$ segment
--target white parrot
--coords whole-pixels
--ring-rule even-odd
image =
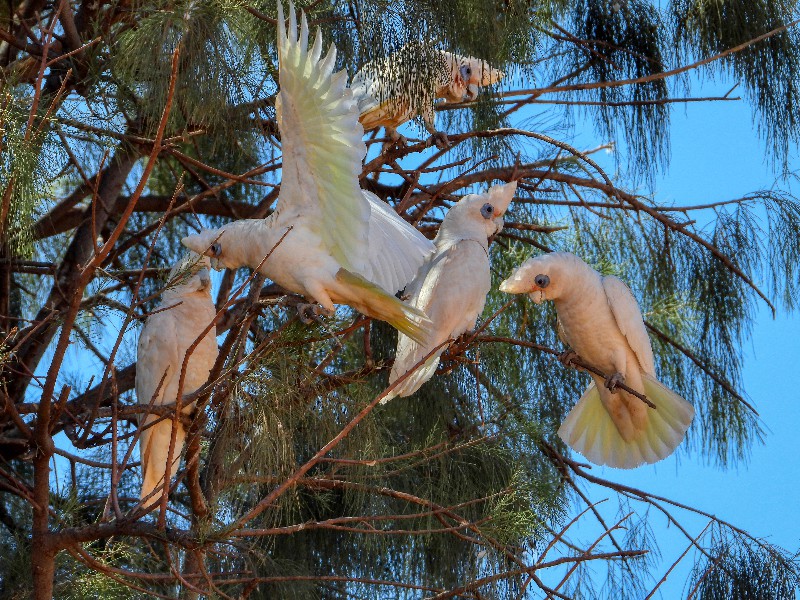
[[[141,331],[137,346],[136,393],[139,404],[156,406],[176,403],[181,371],[187,352],[214,319],[216,312],[210,291],[209,258],[191,254],[175,265],[170,274],[169,283],[155,312],[148,317]],[[178,420],[172,466],[167,475],[167,463],[174,419],[169,417],[150,427],[142,430],[139,441],[143,480],[140,497],[149,504],[156,500],[165,481],[169,482],[179,464],[186,435],[185,427]],[[206,381],[217,358],[216,328],[212,326],[189,355],[182,394],[186,395],[200,388]],[[151,414],[140,420],[143,426],[159,419],[158,415]],[[182,407],[183,414],[191,412],[194,404],[188,404]]]
[[[627,469],[656,462],[669,456],[681,442],[694,416],[693,405],[656,380],[653,352],[637,301],[623,281],[614,276],[602,276],[572,253],[556,252],[528,259],[501,284],[500,290],[509,293],[527,293],[536,304],[549,299],[555,302],[560,337],[583,361],[608,375],[607,381],[592,373],[593,381],[559,429],[558,434],[569,446],[597,464]],[[645,396],[656,405],[656,409],[649,408],[640,399],[616,387],[621,382]]]
[[[457,103],[476,100],[481,86],[491,85],[501,80],[505,73],[489,66],[485,61],[472,57],[466,57],[437,49],[423,43],[411,43],[384,59],[368,63],[362,67],[354,77],[351,86],[357,99],[360,114],[359,120],[366,132],[384,126],[387,131],[387,136],[394,141],[402,140],[396,129],[421,113],[426,130],[432,134],[437,145],[441,148],[448,144],[447,135],[437,131],[434,124],[434,108],[436,99],[443,99],[444,103]]]
[[[407,291],[410,296],[409,303],[427,314],[433,323],[431,336],[426,344],[420,344],[404,335],[399,335],[395,360],[389,379],[391,385],[438,345],[451,338],[455,338],[475,327],[478,316],[482,313],[491,284],[488,239],[503,229],[503,217],[516,191],[517,182],[507,184],[493,186],[486,193],[467,195],[448,211],[443,220],[435,240],[437,252],[423,267]],[[445,350],[443,346],[387,396],[384,402],[396,396],[409,396],[434,375],[441,353]]]
[[[422,312],[404,304],[392,295],[411,281],[426,257],[434,251],[434,245],[373,194],[360,188],[358,178],[366,151],[355,101],[347,85],[347,72],[333,72],[336,55],[335,45],[321,61],[322,42],[319,28],[312,48],[308,50],[308,24],[303,13],[299,34],[293,5],[290,9],[288,36],[284,24],[283,9],[278,3],[279,93],[276,100],[276,113],[282,141],[282,180],[277,208],[267,219],[241,220],[182,239],[182,243],[194,251],[211,256],[213,267],[235,268],[245,265],[255,268],[272,252],[259,271],[286,289],[313,299],[331,312],[335,303],[346,303],[368,316],[386,321],[416,339],[423,339],[429,322]]]

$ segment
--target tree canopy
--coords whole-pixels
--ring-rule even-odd
[[[478,328],[450,345],[435,377],[412,397],[379,405],[394,355],[397,332],[346,307],[309,325],[300,322],[295,306],[303,300],[247,269],[224,271],[215,283],[219,360],[196,400],[183,467],[159,511],[148,517],[138,505],[138,417],[147,410],[173,419],[174,407],[139,407],[133,394],[137,331],[162,292],[169,269],[184,253],[179,239],[203,226],[271,215],[281,188],[281,147],[274,106],[277,81],[275,4],[270,0],[110,0],[13,0],[0,6],[0,525],[0,596],[9,598],[162,597],[334,598],[643,597],[660,586],[648,514],[661,513],[686,535],[694,568],[686,592],[701,599],[795,597],[800,575],[796,556],[675,498],[663,498],[598,477],[555,434],[587,382],[586,374],[559,364],[554,310],[496,290],[513,267],[532,254],[569,249],[603,273],[625,279],[639,301],[656,355],[658,377],[694,405],[698,415],[681,450],[689,460],[738,465],[763,435],[757,412],[742,385],[742,350],[758,307],[792,312],[800,295],[800,206],[787,187],[742,191],[740,198],[702,205],[671,205],[660,200],[654,177],[669,165],[670,112],[686,102],[746,102],[777,174],[788,174],[790,151],[800,137],[800,61],[796,3],[764,0],[547,0],[371,0],[299,2],[349,74],[414,42],[483,59],[506,74],[500,84],[484,89],[476,102],[437,105],[437,124],[452,144],[440,151],[416,121],[404,129],[408,144],[384,147],[383,130],[367,133],[368,152],[359,181],[430,238],[459,197],[498,181],[520,181],[503,230],[490,246],[494,285]],[[700,78],[734,81],[737,86],[719,99],[692,95]],[[595,507],[598,488],[619,501],[620,519],[610,523]],[[575,524],[595,520],[603,533],[584,546],[570,536]],[[570,141],[576,130],[590,127],[600,141],[596,148],[575,148]],[[700,536],[682,528],[687,510],[710,519]],[[599,150],[613,151],[615,174],[608,173],[595,159]]]

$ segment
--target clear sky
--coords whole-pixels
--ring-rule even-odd
[[[704,462],[696,453],[674,455],[659,464],[628,471],[594,467],[599,476],[658,494],[702,509],[791,551],[800,549],[800,464],[797,460],[800,417],[800,395],[793,385],[800,351],[800,320],[797,313],[788,314],[781,310],[774,321],[768,308],[762,305],[753,328],[753,334],[744,350],[744,385],[760,415],[766,433],[763,445],[755,446],[748,461],[724,470]],[[672,112],[672,156],[669,171],[657,181],[656,193],[659,200],[685,205],[737,198],[749,192],[772,187],[777,177],[765,161],[764,143],[757,137],[749,107],[743,102],[689,104]],[[665,518],[651,511],[651,523],[661,546],[663,573],[687,547],[686,539],[673,527],[667,528]],[[676,569],[661,589],[664,598],[681,598],[691,561],[684,565]],[[698,535],[708,519],[687,517],[684,521],[693,535]],[[595,490],[593,500],[611,496],[600,490]],[[792,168],[800,168],[796,153]]]

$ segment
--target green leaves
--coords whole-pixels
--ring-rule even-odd
[[[10,85],[0,85],[0,242],[8,246],[13,256],[28,256],[32,251],[32,226],[38,211],[49,192],[48,185],[54,174],[59,155],[58,150],[47,144],[46,128],[42,128],[39,119],[34,119],[32,128],[28,127],[30,111],[24,96]]]
[[[259,76],[252,71],[254,52],[249,40],[255,24],[254,19],[239,2],[232,0],[186,0],[164,8],[141,6],[136,26],[124,32],[114,44],[111,71],[128,96],[120,95],[124,107],[142,118],[145,131],[152,133],[159,122],[169,88],[172,54],[177,51],[179,55],[179,73],[176,88],[176,109],[171,112],[169,132],[173,134],[187,130],[206,130],[220,143],[230,140],[237,131],[246,129],[247,115],[235,110],[235,105],[252,99]]]

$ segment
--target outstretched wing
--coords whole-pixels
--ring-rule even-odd
[[[623,281],[614,276],[607,276],[602,279],[603,287],[610,307],[619,328],[636,356],[643,371],[651,376],[655,375],[654,357],[649,337],[646,330],[638,303],[628,287]]]
[[[308,48],[308,28],[306,16],[302,13],[299,36],[294,6],[290,4],[288,35],[285,27],[282,6],[278,1],[279,94],[276,103],[278,125],[281,133],[283,157],[280,211],[305,216],[310,226],[318,232],[326,247],[345,269],[359,273],[363,272],[367,261],[370,208],[358,185],[358,177],[366,151],[362,127],[358,121],[358,109],[347,84],[347,71],[333,72],[336,56],[335,46],[331,46],[326,56],[321,59],[322,41],[319,28],[312,49]]]

